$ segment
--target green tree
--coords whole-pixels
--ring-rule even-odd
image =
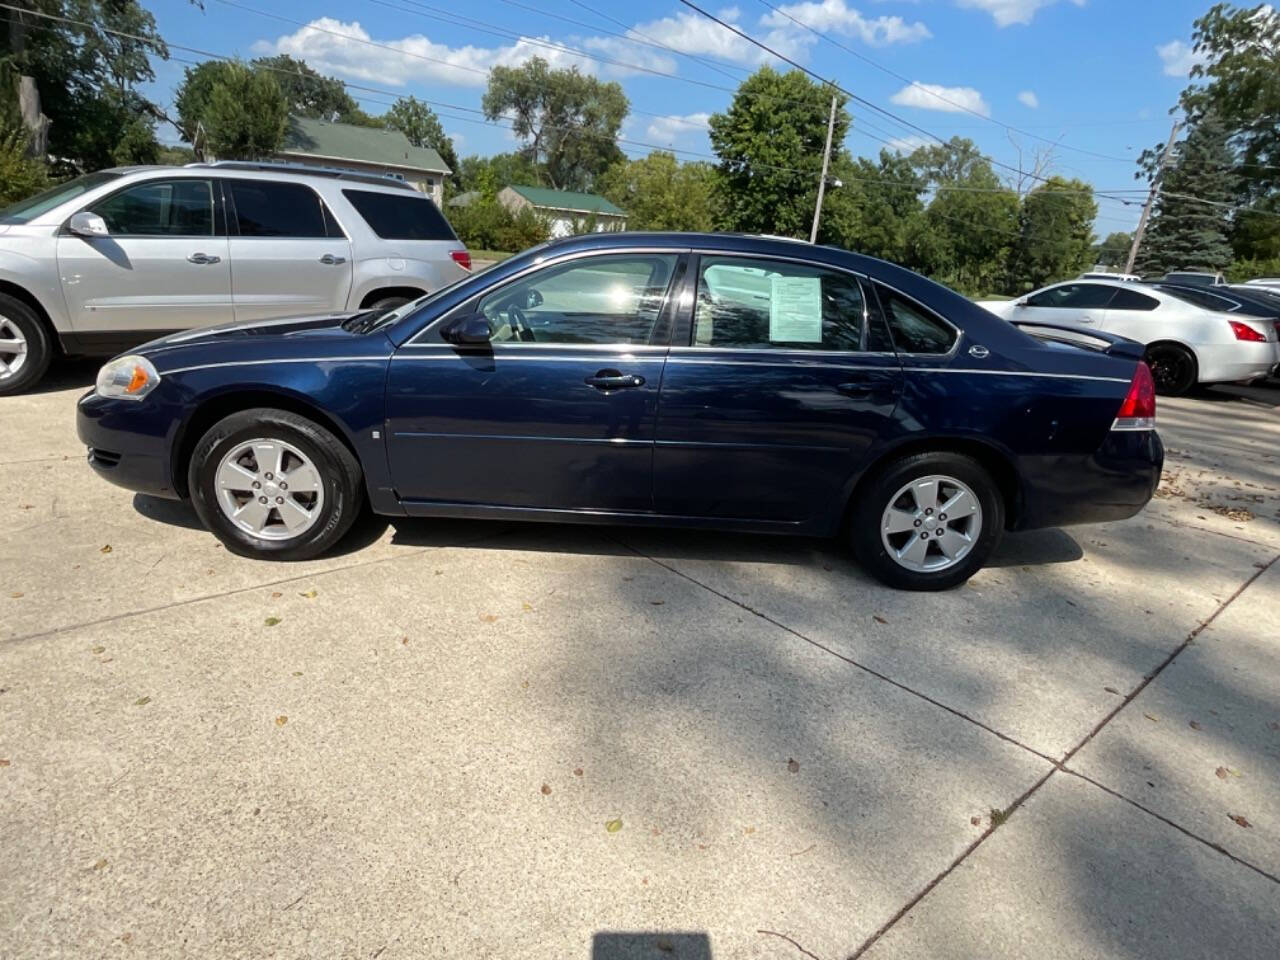
[[[24,6],[60,19],[28,17],[11,10],[0,23],[0,77],[8,78],[0,95],[9,114],[15,98],[13,82],[19,75],[33,79],[43,113],[51,122],[48,133],[48,152],[71,171],[95,169],[113,164],[121,138],[129,141],[120,151],[125,155],[145,155],[151,150],[140,142],[162,113],[157,106],[137,91],[138,85],[154,80],[150,57],[167,58],[169,52],[155,30],[154,17],[135,0],[28,0]]]
[[[625,161],[612,166],[601,179],[600,188],[602,194],[628,213],[628,229],[643,230],[709,231],[712,227],[710,200],[713,169],[706,163],[679,164],[671,152],[655,151],[643,158]]]
[[[910,260],[909,241],[913,230],[923,214],[924,206],[921,196],[926,183],[916,172],[910,159],[897,153],[881,150],[878,163],[861,157],[855,161],[842,189],[848,191],[860,212],[858,231],[847,245],[855,251],[907,266]]]
[[[175,103],[179,117],[178,125],[184,137],[203,160],[211,156],[221,159],[257,159],[272,156],[282,145],[288,114],[288,106],[284,95],[272,74],[251,68],[239,62],[208,61],[185,71],[184,81],[176,92]]]
[[[1003,185],[974,143],[966,138],[955,137],[945,144],[920,147],[910,156],[918,174],[935,193],[922,218],[913,227],[908,243],[914,265],[941,282],[969,294],[981,294],[1004,288],[1006,283],[1009,252],[1018,233],[1018,198],[1016,192]]]
[[[45,165],[41,160],[28,156],[28,143],[26,131],[18,128],[0,129],[0,207],[6,206],[40,191],[48,186],[48,178]]]
[[[1074,276],[1089,267],[1092,256],[1092,225],[1098,211],[1091,187],[1082,181],[1054,176],[1032,190],[1023,198],[1018,216],[1018,238],[1010,257],[1011,284],[1013,292],[1021,292],[1042,286],[1052,281]]]
[[[474,155],[463,158],[459,163],[458,181],[462,191],[477,191],[483,195],[492,197],[506,185],[536,185],[539,181],[538,171],[526,153],[503,153],[485,157]]]
[[[333,121],[350,122],[361,112],[356,102],[347,92],[343,83],[336,78],[323,76],[303,61],[286,54],[254,59],[250,65],[253,69],[269,73],[280,87],[290,114]]]
[[[459,168],[458,159],[451,138],[446,134],[438,117],[428,105],[411,96],[407,98],[399,98],[388,111],[384,118],[386,126],[403,133],[415,147],[436,149],[456,179]]]
[[[1119,270],[1125,266],[1132,243],[1132,234],[1127,232],[1117,232],[1109,233],[1102,243],[1094,248],[1093,259],[1096,264],[1104,265]]]
[[[1160,193],[1138,254],[1137,264],[1142,274],[1153,274],[1188,268],[1224,269],[1232,262],[1233,254],[1228,238],[1231,229],[1230,208],[1236,195],[1234,158],[1229,146],[1227,129],[1216,115],[1203,115],[1191,124],[1186,138],[1175,145],[1160,181]],[[1140,160],[1152,177],[1156,175],[1158,147],[1145,152]]]
[[[713,200],[717,225],[720,229],[808,238],[811,226],[825,143],[831,93],[797,70],[784,74],[764,66],[741,83],[728,109],[710,117],[710,141],[719,161],[714,179]],[[836,114],[833,143],[843,143],[850,121],[841,97]],[[837,212],[825,203],[820,239],[830,241]],[[839,191],[831,191],[831,200],[840,207]]]
[[[622,156],[616,141],[630,104],[619,84],[584,75],[575,68],[552,70],[546,61],[536,57],[518,67],[494,66],[482,104],[487,120],[510,119],[515,134],[526,143],[524,150],[545,182],[558,189],[580,190],[591,189],[593,181]]]

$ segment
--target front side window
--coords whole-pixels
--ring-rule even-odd
[[[923,307],[894,290],[877,284],[877,293],[892,335],[894,345],[899,352],[915,354],[947,354],[959,336],[957,330]]]
[[[489,322],[492,343],[514,342],[568,344],[648,344],[660,314],[678,257],[673,254],[632,254],[588,258],[543,268],[481,299],[479,309]]]
[[[83,175],[67,182],[59,184],[44,191],[17,202],[0,210],[0,224],[23,224],[89,191],[118,178],[120,174],[107,171],[102,171]]]
[[[1044,290],[1027,298],[1026,305],[1034,307],[1072,309],[1099,309],[1105,307],[1111,300],[1116,288],[1098,284],[1082,283],[1067,283]]]
[[[762,259],[703,257],[700,263],[694,319],[694,346],[705,347],[799,349],[835,351],[860,351],[865,349],[863,336],[868,314],[859,281],[851,275],[809,266]]]
[[[330,227],[320,197],[309,187],[295,183],[243,180],[228,180],[227,185],[233,198],[240,237],[323,238],[330,235]]]
[[[148,181],[107,197],[90,207],[90,211],[102,217],[111,235],[169,237],[208,237],[214,234],[214,200],[211,180],[185,179]]]
[[[456,241],[456,237],[451,227],[432,201],[423,195],[405,191],[395,194],[356,190],[342,190],[343,194],[379,238],[397,240]]]

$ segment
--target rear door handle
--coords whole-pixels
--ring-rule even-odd
[[[341,256],[336,256],[332,254],[326,253],[319,260],[322,264],[331,265],[341,264],[346,262],[346,258]]]
[[[853,397],[870,395],[873,391],[875,387],[871,384],[866,382],[845,382],[837,385],[836,389],[841,393],[847,396]]]
[[[641,376],[629,374],[623,374],[615,370],[600,370],[596,375],[585,378],[584,383],[599,390],[605,391],[638,387],[644,385],[645,379]]]
[[[215,255],[208,255],[202,252],[196,252],[187,257],[188,262],[200,265],[215,264],[220,262],[221,258]]]

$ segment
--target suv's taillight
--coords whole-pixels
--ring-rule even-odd
[[[466,270],[471,270],[471,258],[470,253],[466,250],[451,250],[450,255],[454,262]]]
[[[1149,368],[1146,363],[1139,361],[1126,395],[1112,426],[1112,430],[1136,431],[1155,429],[1156,401],[1154,382]]]
[[[1230,320],[1229,324],[1236,339],[1241,341],[1256,342],[1266,342],[1265,335],[1247,324],[1238,321]]]

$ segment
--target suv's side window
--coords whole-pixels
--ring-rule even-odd
[[[693,329],[693,346],[756,349],[798,349],[832,351],[864,351],[863,333],[868,315],[859,280],[849,274],[803,265],[763,259],[703,256],[700,261]]]
[[[317,193],[308,186],[286,182],[230,179],[225,182],[234,202],[239,235],[243,237],[321,238],[334,236],[336,227]]]
[[[88,208],[106,222],[110,234],[118,236],[176,237],[208,237],[214,234],[214,206],[212,182],[207,180],[182,178],[184,179],[146,181],[109,196]]]
[[[959,336],[957,330],[923,307],[894,290],[877,283],[876,289],[897,350],[902,353],[921,354],[947,354]]]
[[[1117,289],[1100,284],[1082,283],[1067,283],[1050,288],[1028,298],[1027,305],[1036,307],[1080,309],[1099,309],[1107,306]]]
[[[648,344],[658,320],[678,257],[673,254],[627,254],[586,258],[541,269],[481,299],[479,309],[489,322],[492,343],[515,342],[569,344]]]

